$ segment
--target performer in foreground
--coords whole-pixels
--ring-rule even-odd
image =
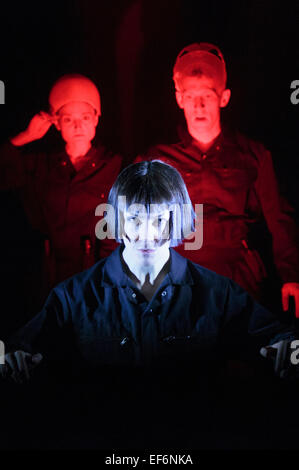
[[[180,370],[192,370],[191,377],[206,368],[212,375],[224,358],[256,359],[261,349],[262,354],[276,356],[275,371],[280,375],[287,367],[287,349],[294,336],[292,328],[283,326],[272,314],[256,302],[236,283],[183,257],[173,249],[194,229],[194,213],[184,181],[176,169],[159,161],[149,161],[131,165],[122,171],[110,190],[106,216],[111,236],[115,236],[120,245],[108,258],[100,261],[91,268],[64,281],[52,290],[41,312],[12,338],[5,356],[5,364],[1,366],[1,372],[19,382],[29,379],[32,371],[37,365],[48,364],[80,377],[88,372],[102,380],[104,367],[153,367]]]

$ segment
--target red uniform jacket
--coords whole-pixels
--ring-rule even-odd
[[[180,253],[194,261],[236,281],[252,294],[256,296],[265,274],[263,263],[255,250],[248,249],[248,232],[252,224],[264,218],[272,237],[274,260],[279,274],[283,282],[299,282],[299,257],[297,229],[292,216],[292,209],[280,195],[273,167],[271,155],[262,144],[253,141],[239,134],[221,133],[211,148],[204,155],[188,133],[181,142],[171,145],[158,145],[150,149],[145,157],[138,157],[136,161],[147,159],[159,159],[174,166],[181,174],[186,184],[193,204],[203,204],[203,246],[200,250],[186,251],[183,246],[178,249]]]
[[[45,248],[51,252],[52,276],[52,285],[88,267],[98,259],[111,253],[116,246],[114,242],[109,241],[99,242],[95,235],[95,227],[100,218],[95,216],[95,210],[98,205],[106,202],[109,191],[121,168],[122,158],[107,151],[103,146],[92,147],[85,157],[85,162],[80,171],[76,171],[65,151],[58,153],[40,154],[24,152],[8,143],[1,148],[1,166],[0,189],[18,188],[28,217],[33,228],[38,229],[49,241]]]

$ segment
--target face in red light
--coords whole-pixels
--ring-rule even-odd
[[[93,107],[89,104],[84,102],[70,102],[60,108],[57,116],[56,127],[61,133],[63,140],[68,144],[84,144],[89,145],[95,135],[98,122],[98,118]]]
[[[180,87],[180,91],[175,92],[178,104],[184,111],[189,133],[196,138],[203,134],[215,134],[218,130],[220,133],[220,109],[228,104],[230,97],[230,90],[226,89],[221,92],[217,91],[214,84],[213,79],[204,76],[200,77],[185,77],[181,80]]]

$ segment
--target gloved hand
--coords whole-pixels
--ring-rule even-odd
[[[10,378],[16,382],[16,383],[21,384],[29,380],[32,372],[40,363],[44,357],[39,353],[33,355],[23,351],[19,350],[11,353],[7,353],[5,356],[5,363],[0,365],[0,374],[4,378]]]

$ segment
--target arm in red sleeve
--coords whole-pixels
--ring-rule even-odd
[[[20,187],[24,185],[26,180],[26,163],[22,152],[20,147],[16,147],[8,141],[1,146],[0,151],[0,190],[6,190]]]
[[[280,194],[277,180],[275,174],[271,154],[260,144],[255,144],[254,152],[258,159],[259,164],[258,177],[256,183],[256,191],[261,204],[263,213],[269,229],[272,235],[272,239],[274,259],[278,272],[283,282],[299,282],[299,261],[298,238],[298,230],[294,218],[294,211],[287,202]]]

